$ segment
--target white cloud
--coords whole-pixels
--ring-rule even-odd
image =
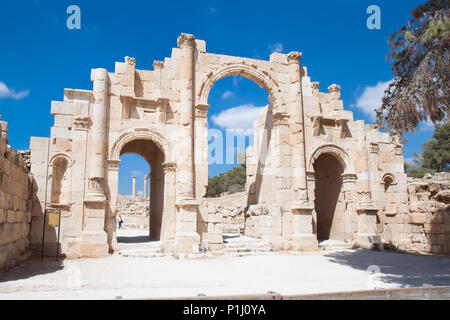
[[[24,90],[17,92],[13,89],[9,89],[7,85],[1,81],[0,82],[0,98],[13,98],[11,99],[19,100],[24,98],[29,95],[29,90]]]
[[[433,122],[429,119],[426,120],[428,121],[421,122],[422,126],[421,127],[422,130],[427,131],[433,131],[435,128],[435,124],[433,124]],[[436,124],[438,124],[437,122]]]
[[[237,87],[241,81],[242,80],[242,76],[232,76],[232,83],[234,87]]]
[[[283,45],[280,43],[275,43],[268,46],[269,49],[272,53],[275,52],[281,53],[283,50]]]
[[[234,93],[230,91],[226,91],[222,94],[221,98],[222,96],[222,99],[226,99],[234,95]]]
[[[258,118],[258,114],[262,107],[257,107],[252,104],[247,104],[239,106],[220,112],[220,114],[212,116],[212,121],[218,126],[223,129],[227,129],[234,133],[247,135],[252,133],[253,129],[253,125],[254,121]]]
[[[362,93],[358,98],[355,105],[350,106],[353,107],[357,107],[366,114],[374,121],[376,113],[375,115],[374,109],[380,107],[382,103],[382,99],[384,95],[384,92],[390,84],[392,80],[384,82],[379,82],[374,86],[369,86],[365,87]]]
[[[131,172],[133,176],[139,177],[143,175],[143,172],[139,170],[134,170]]]

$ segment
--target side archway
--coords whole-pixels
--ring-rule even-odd
[[[71,158],[67,154],[59,153],[52,156],[49,162],[49,174],[51,186],[50,191],[50,202],[52,205],[63,206],[69,205],[71,201],[71,192],[72,170],[72,162]]]
[[[310,182],[309,186],[314,193],[314,205],[315,209],[313,214],[314,228],[318,241],[335,240],[345,241],[351,239],[352,234],[352,230],[349,229],[351,217],[347,209],[348,203],[353,201],[354,196],[348,193],[355,189],[351,184],[356,183],[353,164],[348,155],[343,149],[335,145],[328,144],[318,147],[313,153],[308,164],[309,177],[313,177]]]
[[[336,158],[337,161],[343,166],[344,170],[343,174],[354,174],[355,172],[353,163],[345,150],[338,146],[330,144],[325,144],[327,145],[322,145],[317,148],[312,154],[308,163],[308,172],[314,172],[314,164],[317,159],[323,154],[329,154]]]
[[[164,154],[166,161],[171,161],[171,154],[169,148],[169,143],[165,136],[159,132],[151,129],[145,128],[135,128],[137,129],[127,131],[123,133],[117,138],[112,147],[110,153],[109,161],[119,161],[120,154],[124,146],[128,143],[135,140],[147,140],[152,141],[155,145],[159,147]]]

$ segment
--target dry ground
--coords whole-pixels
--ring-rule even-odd
[[[273,291],[285,295],[360,290],[375,288],[390,288],[450,285],[450,257],[434,256],[424,256],[383,251],[369,251],[353,249],[340,251],[325,251],[310,253],[281,253],[240,257],[218,257],[191,259],[175,259],[171,257],[155,258],[133,258],[114,255],[105,258],[56,261],[51,259],[41,260],[31,260],[7,272],[0,277],[0,299],[112,299],[116,297],[128,298],[165,297],[187,297],[202,294],[211,296],[247,294],[261,294]],[[146,246],[138,232],[123,231],[122,236],[133,236],[139,246]],[[133,245],[133,241],[128,241],[125,245],[128,249]]]

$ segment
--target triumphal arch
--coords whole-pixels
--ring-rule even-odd
[[[43,213],[46,208],[60,208],[62,212],[61,251],[69,256],[101,256],[115,250],[116,242],[116,224],[115,209],[118,191],[118,168],[121,154],[137,153],[147,160],[151,167],[150,237],[161,240],[163,251],[171,253],[193,253],[201,248],[218,249],[223,241],[218,228],[211,231],[208,224],[220,222],[220,217],[205,212],[202,208],[208,177],[208,137],[207,128],[208,96],[212,85],[222,77],[240,75],[254,81],[269,92],[269,104],[263,109],[254,125],[255,132],[254,145],[247,149],[247,210],[261,215],[260,235],[280,250],[316,250],[320,240],[335,239],[363,245],[378,242],[380,235],[377,227],[380,221],[407,212],[406,176],[403,167],[402,146],[394,139],[359,120],[354,120],[352,112],[344,110],[338,85],[329,85],[327,93],[319,92],[319,83],[310,81],[306,67],[301,65],[302,52],[272,53],[269,61],[207,53],[205,42],[189,34],[180,34],[169,58],[153,62],[153,70],[137,70],[135,58],[126,57],[124,62],[116,62],[114,73],[101,68],[91,70],[92,90],[64,89],[64,101],[52,101],[51,112],[55,119],[50,138],[31,138],[31,171],[36,180],[31,245],[38,248],[42,241]]]

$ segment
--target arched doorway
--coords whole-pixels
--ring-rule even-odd
[[[345,206],[342,188],[342,174],[345,168],[339,160],[334,156],[327,153],[323,153],[314,161],[315,181],[315,209],[317,217],[317,237],[318,241],[323,241],[331,239],[338,240],[345,240],[345,229],[344,222]]]
[[[139,139],[131,140],[124,144],[120,151],[119,156],[132,153],[140,156],[146,160],[150,168],[150,174],[148,175],[150,178],[149,211],[150,211],[149,218],[149,240],[160,240],[161,236],[164,202],[164,172],[163,165],[165,158],[164,152],[151,140],[137,138]],[[138,197],[141,195],[136,194],[134,189],[133,196]],[[147,198],[145,194],[143,198]]]

